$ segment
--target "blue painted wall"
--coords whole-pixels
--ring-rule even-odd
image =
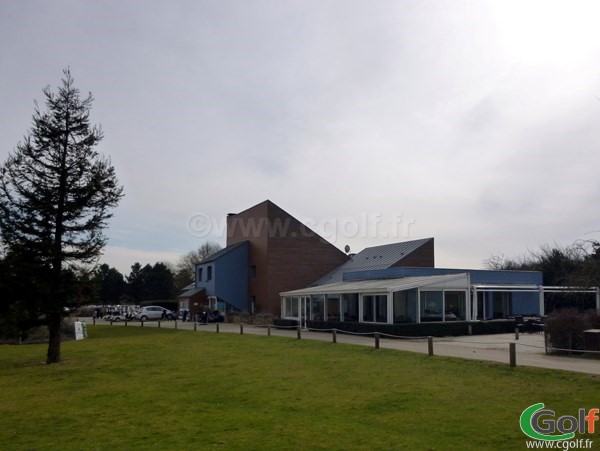
[[[226,248],[218,253],[208,262],[196,265],[196,288],[205,288],[207,296],[215,296],[242,311],[248,309],[248,241],[230,246],[230,249]],[[207,280],[208,272],[208,267],[212,267],[212,276],[211,280]],[[202,271],[202,278],[199,278],[200,268]]]

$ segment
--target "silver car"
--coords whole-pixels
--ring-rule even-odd
[[[142,321],[155,320],[159,320],[163,318],[163,312],[165,312],[165,319],[174,320],[176,316],[174,312],[163,307],[157,306],[144,306],[136,314],[134,319]]]

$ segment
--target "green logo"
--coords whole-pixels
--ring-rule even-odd
[[[579,409],[577,417],[568,415],[562,416],[555,420],[555,411],[548,409],[544,409],[545,405],[541,402],[527,407],[522,413],[520,417],[520,427],[524,434],[531,438],[538,440],[553,441],[560,441],[569,440],[575,437],[575,432],[593,434],[595,431],[595,424],[599,419],[600,409],[596,408],[590,409],[587,413],[585,409]]]

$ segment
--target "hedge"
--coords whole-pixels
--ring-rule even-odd
[[[307,327],[310,329],[335,329],[343,331],[361,333],[371,333],[378,332],[391,335],[415,337],[432,336],[438,337],[468,335],[468,325],[471,324],[471,330],[473,335],[479,335],[503,333],[509,333],[514,332],[516,324],[514,319],[508,320],[478,321],[471,322],[463,321],[439,322],[388,324],[361,323],[326,321],[307,321]],[[278,319],[274,321],[274,325],[283,327],[296,326],[299,321],[288,319]]]

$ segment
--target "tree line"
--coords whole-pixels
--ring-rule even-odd
[[[153,265],[147,264],[143,266],[138,262],[134,263],[129,274],[125,276],[115,268],[105,264],[100,265],[90,280],[90,289],[88,295],[88,303],[105,305],[112,304],[138,304],[142,301],[161,300],[167,300],[174,299],[178,293],[194,282],[195,272],[195,265],[221,249],[221,246],[216,243],[207,242],[200,246],[197,250],[189,252],[181,257],[175,266],[161,262],[157,262]]]

